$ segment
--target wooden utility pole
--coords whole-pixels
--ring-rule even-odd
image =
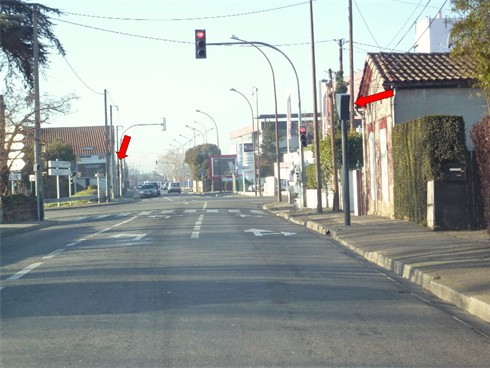
[[[313,12],[313,7],[312,0],[310,0],[310,21],[311,41],[312,63],[313,92],[313,112],[314,134],[315,163],[316,170],[317,192],[317,213],[322,213],[322,180],[320,160],[320,145],[319,126],[317,114],[317,101],[316,78],[315,48],[314,43],[314,35]]]
[[[328,109],[330,124],[331,149],[332,155],[333,181],[333,211],[339,211],[339,201],[338,178],[338,172],[336,156],[335,141],[335,132],[334,113],[333,98],[334,94],[333,85],[332,71],[333,70],[329,69],[329,75],[330,81],[327,88],[328,98]]]
[[[34,158],[35,166],[34,164],[35,182],[35,192],[37,203],[37,218],[39,221],[43,221],[42,198],[43,189],[42,186],[41,151],[41,144],[40,137],[41,133],[40,120],[40,102],[39,79],[39,56],[38,33],[38,5],[33,3],[33,61],[34,83],[34,97],[35,119],[35,141]]]

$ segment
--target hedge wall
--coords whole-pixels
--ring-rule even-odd
[[[436,115],[434,116],[427,116],[395,126],[393,130],[393,156],[394,178],[394,214],[396,218],[405,219],[421,224],[426,224],[427,212],[427,181],[443,179],[444,175],[442,167],[444,163],[453,162],[462,162],[465,158],[466,147],[465,136],[465,125],[462,116],[454,116]]]
[[[490,235],[490,115],[478,123],[474,125],[471,131],[471,137],[474,143],[479,172],[481,181],[485,220],[487,224],[487,230]]]

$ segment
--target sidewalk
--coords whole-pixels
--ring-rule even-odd
[[[435,232],[411,222],[391,219],[378,216],[351,216],[351,226],[344,226],[344,212],[333,212],[327,209],[322,215],[311,209],[297,209],[294,205],[276,202],[267,204],[263,208],[277,215],[331,237],[371,262],[396,273],[428,290],[438,297],[455,305],[477,316],[486,322],[490,322],[490,240],[487,231]]]

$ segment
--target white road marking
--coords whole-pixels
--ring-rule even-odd
[[[195,209],[188,209],[184,210],[184,213],[195,213],[198,211]]]
[[[193,231],[191,234],[191,238],[194,239],[200,238],[199,237],[199,232],[197,231]]]
[[[259,210],[250,210],[250,212],[255,214],[259,214],[263,215],[264,213],[263,211]]]
[[[228,212],[231,213],[240,213],[240,210],[238,209],[229,209]]]
[[[132,212],[124,212],[126,213],[121,213],[118,215],[116,216],[119,217],[126,217],[132,214],[130,213]]]
[[[65,247],[71,247],[76,245],[82,242],[83,241],[87,240],[85,239],[80,239],[78,240],[77,240],[68,244],[65,245]]]
[[[174,212],[176,210],[163,210],[162,209],[161,214],[170,214]]]
[[[136,216],[142,216],[149,215],[153,212],[151,211],[144,211],[140,213]]]
[[[121,233],[113,235],[110,236],[115,238],[126,237],[134,237],[133,241],[138,241],[142,239],[142,238],[146,236],[146,234],[140,234],[124,233]]]
[[[137,216],[135,216],[131,218],[120,223],[114,225],[114,227],[117,227],[129,222],[137,218]]]
[[[38,263],[34,263],[28,266],[22,270],[13,275],[6,279],[9,280],[15,280],[19,279],[42,264],[44,262],[36,262]]]
[[[108,214],[104,215],[100,215],[94,218],[97,219],[101,219],[111,216]]]
[[[59,249],[55,251],[54,251],[46,256],[42,257],[42,259],[50,259],[63,252],[66,249]]]
[[[219,210],[217,209],[209,209],[208,208],[207,213],[218,213]]]

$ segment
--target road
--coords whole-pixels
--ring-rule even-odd
[[[490,339],[479,331],[488,332],[488,326],[463,313],[456,319],[447,311],[452,308],[416,287],[365,262],[327,238],[261,210],[261,204],[272,199],[225,196],[182,195],[170,195],[124,204],[46,211],[46,218],[59,220],[59,225],[2,239],[1,258],[1,367],[112,367],[269,366],[286,367],[337,366],[410,366],[453,367],[488,366],[490,359]]]

